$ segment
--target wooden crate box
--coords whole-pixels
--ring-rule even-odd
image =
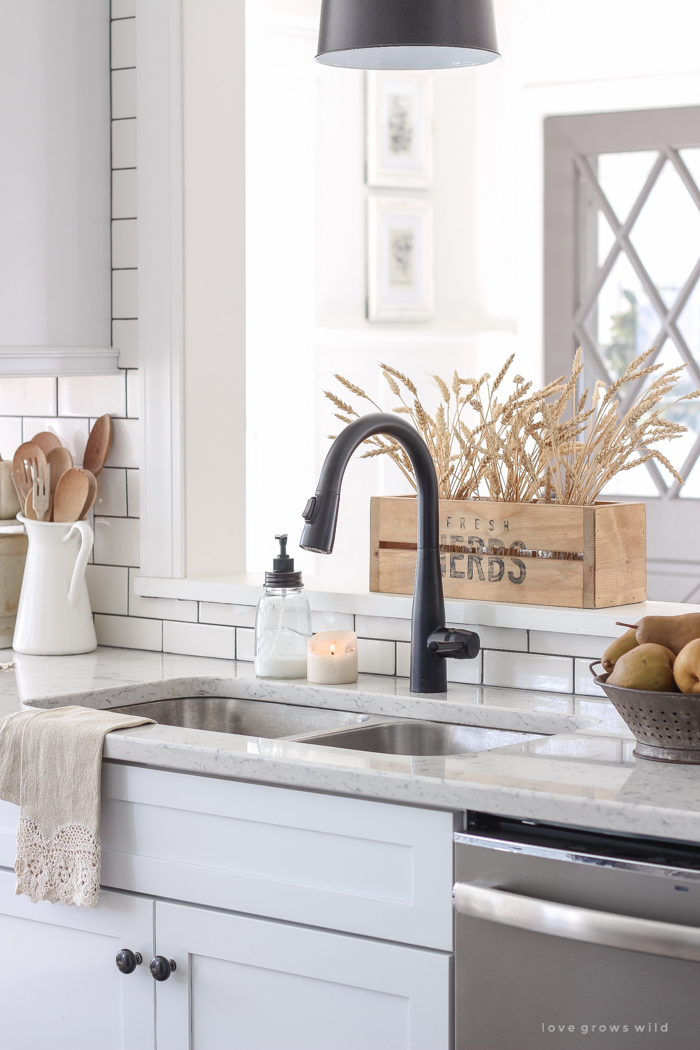
[[[603,608],[646,601],[646,542],[645,505],[641,503],[599,503],[589,507],[473,501],[440,500],[440,539],[444,597],[583,608]],[[371,499],[371,537],[370,590],[404,594],[413,593],[416,555],[416,497],[375,497]]]

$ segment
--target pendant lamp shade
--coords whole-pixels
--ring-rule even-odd
[[[354,68],[381,69],[428,69],[461,67],[488,63],[498,59],[493,0],[323,0],[322,6],[317,60],[325,64]]]

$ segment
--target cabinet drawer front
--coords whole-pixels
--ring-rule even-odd
[[[176,970],[157,989],[157,1044],[173,1050],[207,1050],[225,1045],[255,1050],[409,1050],[450,1050],[452,955],[270,921],[163,902],[156,903],[156,952],[176,962]]]
[[[106,885],[237,911],[446,950],[452,950],[452,814],[274,787],[105,763],[103,768],[102,841],[102,881]]]

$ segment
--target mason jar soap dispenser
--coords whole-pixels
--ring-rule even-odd
[[[294,570],[294,560],[286,554],[287,534],[274,536],[280,543],[280,553],[273,561],[273,571],[265,573],[265,588],[257,607],[255,634],[255,671],[257,676],[273,678],[305,678],[307,670],[307,643],[311,635],[311,617],[308,599],[304,593],[301,572]]]

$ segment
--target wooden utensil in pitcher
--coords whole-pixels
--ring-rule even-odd
[[[83,458],[83,468],[91,471],[96,478],[102,469],[111,449],[113,434],[113,427],[111,418],[109,414],[105,414],[97,419],[90,433]]]
[[[29,465],[35,460],[45,468],[47,462],[45,454],[41,447],[31,442],[25,442],[19,446],[14,455],[12,475],[20,502],[21,506],[25,506],[27,495],[32,487],[32,478]]]
[[[90,470],[83,469],[83,471],[87,477],[89,485],[88,495],[80,518],[85,520],[95,501],[97,493],[97,482],[95,477]]]
[[[47,431],[40,432],[31,438],[31,442],[40,446],[47,457],[52,450],[62,447],[61,442],[57,435]]]
[[[50,476],[50,484],[51,494],[54,495],[56,487],[60,478],[65,472],[73,467],[73,460],[69,450],[61,446],[53,449],[47,455],[47,462],[51,469]]]
[[[53,517],[54,522],[74,522],[80,520],[88,495],[90,486],[88,477],[84,471],[78,468],[71,468],[62,475],[56,487],[54,498]]]
[[[41,464],[35,463],[32,468],[33,486],[27,500],[31,498],[33,510],[38,521],[48,521],[51,501],[50,486],[50,467],[47,463]]]

